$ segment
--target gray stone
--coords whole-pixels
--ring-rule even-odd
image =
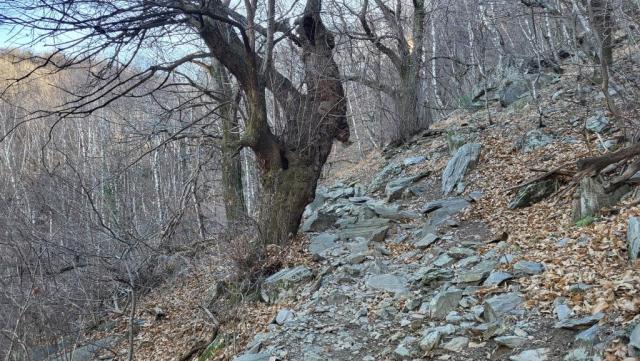
[[[333,248],[337,246],[336,242],[339,238],[336,234],[322,233],[311,238],[309,246],[309,253],[315,257],[320,257],[323,252],[329,249]]]
[[[383,188],[386,183],[388,179],[398,174],[402,171],[402,164],[393,163],[389,163],[380,171],[374,176],[368,188],[368,192],[372,193],[378,191]]]
[[[587,119],[585,123],[585,127],[590,131],[596,133],[601,133],[609,127],[610,120],[603,114],[599,113]]]
[[[483,282],[483,286],[487,287],[500,285],[503,282],[513,278],[513,275],[507,272],[498,271],[494,271],[489,274],[489,275],[485,281]]]
[[[572,293],[583,293],[592,288],[593,286],[582,283],[578,283],[570,286],[569,287],[568,291]]]
[[[295,317],[295,313],[292,311],[288,309],[283,309],[279,310],[274,320],[276,324],[281,325],[285,324],[288,321],[292,321]]]
[[[513,265],[513,269],[516,275],[534,275],[542,273],[545,269],[543,265],[539,263],[524,260],[520,260]]]
[[[565,361],[593,361],[593,359],[590,355],[589,351],[585,348],[581,347],[576,349],[572,350],[568,353],[567,353],[563,359]]]
[[[455,337],[441,347],[444,349],[453,352],[460,352],[465,349],[468,345],[470,340],[466,337]]]
[[[558,319],[559,320],[563,320],[567,319],[571,316],[572,312],[571,308],[568,307],[566,303],[566,299],[560,297],[555,299],[554,302],[554,313]]]
[[[491,297],[484,302],[484,314],[486,321],[491,322],[495,321],[501,316],[512,312],[518,309],[521,305],[523,301],[522,297],[516,293],[506,293]]]
[[[240,355],[234,358],[233,361],[268,361],[271,359],[272,355],[269,353],[264,352],[262,353],[246,354]]]
[[[409,166],[418,164],[424,162],[427,158],[424,156],[411,156],[413,157],[408,157],[403,160],[403,164],[406,166]]]
[[[529,82],[525,79],[509,79],[501,89],[499,95],[500,103],[503,107],[507,107],[518,100],[522,97],[529,92]]]
[[[465,175],[476,163],[480,155],[481,144],[476,143],[468,143],[458,149],[453,157],[449,161],[446,166],[442,176],[442,190],[443,194],[448,195],[455,188],[458,183],[462,181]]]
[[[603,185],[600,181],[591,177],[583,177],[580,182],[580,186],[578,190],[579,196],[574,204],[573,215],[573,220],[578,221],[585,218],[595,216],[600,209],[604,208],[608,208],[616,205],[623,195],[629,192],[630,188],[625,185],[610,193],[606,192]]]
[[[403,344],[399,344],[394,351],[394,354],[398,357],[402,359],[406,358],[410,358],[413,354],[413,352]]]
[[[517,355],[511,356],[509,360],[516,361],[544,361],[549,360],[549,356],[550,350],[547,348],[540,348],[538,349],[526,350]]]
[[[311,214],[304,222],[302,226],[302,232],[322,232],[330,228],[334,227],[338,219],[338,217],[334,214],[330,214],[318,209]]]
[[[628,258],[633,261],[639,258],[640,252],[640,217],[630,217],[628,223],[627,237],[628,247]]]
[[[595,324],[601,320],[604,316],[604,314],[600,312],[593,315],[587,316],[581,318],[573,319],[570,318],[558,321],[554,326],[554,328],[577,329],[583,329],[591,326]]]
[[[640,350],[640,323],[637,323],[629,336],[629,345],[634,347],[639,350]]]
[[[444,267],[451,264],[455,261],[455,259],[451,257],[446,253],[444,253],[437,257],[432,263],[435,266],[440,267]]]
[[[298,266],[294,268],[286,268],[267,278],[263,283],[261,290],[261,296],[264,302],[271,303],[276,303],[285,298],[293,296],[297,287],[313,278],[313,274],[311,270],[304,266]]]
[[[430,315],[432,318],[443,319],[452,311],[457,308],[462,297],[462,290],[456,290],[450,290],[442,291],[434,296],[430,302]]]
[[[399,199],[402,195],[406,188],[415,182],[423,178],[429,174],[429,172],[424,172],[417,175],[398,178],[391,181],[386,185],[385,190],[385,194],[389,202]]]
[[[441,268],[430,268],[425,271],[420,273],[418,276],[420,278],[423,285],[428,286],[435,282],[439,281],[450,280],[453,276],[453,271],[449,269]]]
[[[555,140],[552,136],[546,133],[539,129],[535,129],[526,133],[520,140],[518,145],[520,149],[525,152],[530,152],[534,150],[545,146],[552,143]]]
[[[422,210],[423,213],[427,213],[429,217],[423,228],[424,234],[431,233],[436,233],[439,226],[443,224],[452,216],[458,213],[469,205],[469,202],[462,198],[453,198],[451,199],[447,199],[430,202],[425,205]]]
[[[419,347],[423,352],[427,352],[431,351],[437,347],[439,343],[441,338],[441,333],[436,330],[430,330],[429,332],[425,333],[419,343]]]
[[[498,344],[511,348],[519,348],[523,346],[527,342],[527,338],[518,336],[499,336],[494,339]]]
[[[399,294],[403,294],[408,292],[407,285],[407,281],[405,278],[390,274],[382,274],[380,275],[374,275],[369,277],[366,281],[367,287],[393,293]]]
[[[576,335],[576,341],[579,342],[586,344],[593,345],[599,342],[598,338],[598,334],[600,331],[600,327],[596,324],[587,329],[582,331]]]
[[[475,255],[477,253],[473,249],[461,247],[453,247],[448,250],[447,251],[448,254],[454,258],[458,259],[462,259],[471,256]]]
[[[456,282],[461,283],[472,283],[479,282],[485,279],[494,268],[498,262],[491,260],[486,260],[479,263],[470,269],[468,270],[462,270],[458,273],[456,278]]]
[[[370,219],[351,224],[346,225],[337,231],[338,236],[343,240],[354,239],[361,237],[372,242],[381,242],[385,239],[389,226],[389,220],[385,219]]]
[[[433,233],[429,233],[418,241],[414,243],[415,247],[419,249],[425,249],[432,245],[433,243],[439,239],[439,237]]]
[[[399,205],[388,205],[381,202],[367,202],[367,207],[376,213],[379,217],[388,219],[399,220],[404,220],[416,218],[420,217],[419,213],[411,211],[401,210]]]
[[[555,180],[544,180],[530,184],[519,189],[517,194],[510,202],[508,206],[509,209],[514,209],[526,207],[532,204],[538,203],[546,198],[557,190],[558,185]]]

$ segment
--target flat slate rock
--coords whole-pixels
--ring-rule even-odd
[[[454,155],[449,161],[443,172],[442,179],[442,190],[443,194],[447,195],[457,188],[467,172],[475,165],[480,155],[481,144],[476,143],[468,143],[459,148]]]
[[[454,215],[458,213],[470,204],[468,201],[462,198],[453,198],[451,199],[440,200],[427,203],[422,209],[421,211],[428,214],[429,218],[423,229],[424,234],[431,233],[435,233],[440,225],[444,224],[448,220]]]
[[[507,272],[497,271],[492,271],[483,283],[483,286],[487,287],[500,285],[501,283],[513,278],[513,275]]]
[[[526,337],[514,336],[499,336],[494,339],[496,343],[511,348],[519,348],[521,347],[528,341]]]
[[[313,275],[312,271],[308,268],[304,266],[299,266],[292,268],[286,268],[265,279],[261,291],[261,296],[264,302],[275,303],[286,297],[293,296],[294,294],[294,289],[301,284],[312,279]]]
[[[522,260],[517,262],[513,265],[513,269],[516,274],[535,275],[542,273],[545,269],[543,265],[539,263],[528,261]]]
[[[541,348],[537,349],[533,349],[524,351],[517,355],[511,356],[509,360],[516,361],[543,361],[550,360],[549,356],[550,350],[547,348]]]
[[[630,217],[628,223],[627,239],[628,245],[628,256],[631,261],[636,260],[640,255],[640,217]]]
[[[318,235],[311,238],[309,246],[309,253],[317,257],[321,256],[321,252],[322,253],[327,250],[333,248],[337,246],[336,242],[339,238],[337,235],[328,233],[322,233]]]
[[[452,311],[454,311],[458,306],[463,294],[462,290],[456,290],[449,290],[443,291],[439,293],[432,298],[430,302],[430,314],[432,318],[443,319]]]
[[[486,321],[491,322],[495,321],[501,316],[510,313],[516,310],[520,307],[523,302],[523,298],[519,294],[515,293],[507,293],[503,294],[497,295],[485,300],[484,306],[484,316]]]
[[[629,344],[639,350],[640,350],[640,323],[634,327],[629,337],[630,341]]]
[[[271,357],[271,354],[267,353],[256,353],[254,354],[246,354],[238,356],[233,359],[233,361],[269,361]]]
[[[583,329],[591,326],[599,322],[605,315],[600,312],[593,315],[587,316],[580,318],[569,318],[562,320],[558,321],[554,326],[554,328],[575,329]]]
[[[419,249],[426,249],[439,239],[439,237],[432,233],[430,233],[423,237],[419,240],[414,243],[414,246]]]
[[[469,339],[466,337],[455,337],[441,347],[444,349],[453,352],[460,352],[466,348],[468,348],[467,347],[469,343]]]
[[[400,294],[407,293],[408,291],[407,284],[408,284],[407,280],[403,277],[398,276],[391,274],[381,274],[370,276],[366,281],[367,287],[379,290]]]

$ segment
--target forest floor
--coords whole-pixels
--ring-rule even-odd
[[[638,360],[640,331],[631,333],[640,320],[640,263],[627,260],[627,225],[630,216],[640,216],[640,209],[633,194],[593,218],[576,222],[572,217],[574,189],[570,187],[525,208],[508,209],[516,193],[511,188],[556,167],[572,168],[578,158],[606,153],[601,144],[617,136],[614,126],[598,135],[585,129],[589,119],[600,114],[610,117],[599,88],[578,81],[579,73],[569,68],[557,81],[538,92],[538,100],[522,99],[506,108],[494,103],[489,109],[456,112],[433,126],[432,131],[398,148],[369,153],[364,160],[332,170],[323,183],[320,200],[312,205],[305,219],[308,230],[287,251],[277,249],[284,269],[268,280],[261,297],[236,294],[236,306],[211,311],[212,285],[219,285],[221,265],[206,256],[177,279],[144,296],[136,316],[139,327],[135,337],[136,360],[178,360],[199,342],[211,342],[200,360],[253,360],[352,360],[423,359],[454,360]],[[463,191],[442,194],[443,171],[460,144],[475,143],[481,145],[479,159],[466,172]],[[113,334],[125,335],[129,325],[126,315],[115,317],[109,331],[91,333],[93,340]],[[122,359],[128,346],[126,338],[103,353],[104,357]],[[210,341],[215,319],[223,312],[229,312],[215,340]],[[388,183],[393,182],[403,188],[389,200]],[[540,109],[544,109],[543,128],[538,127]],[[163,317],[156,317],[155,307],[162,309]]]

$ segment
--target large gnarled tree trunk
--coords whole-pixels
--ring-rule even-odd
[[[346,102],[338,68],[333,58],[334,39],[324,26],[320,17],[321,0],[308,0],[303,15],[296,23],[297,36],[293,40],[302,48],[302,61],[304,65],[306,93],[302,92],[270,64],[268,51],[265,60],[255,53],[249,36],[242,31],[242,39],[230,35],[227,25],[213,19],[197,24],[202,37],[215,57],[237,78],[244,91],[247,99],[248,117],[245,133],[239,141],[238,147],[248,146],[255,152],[261,174],[262,190],[259,226],[261,243],[282,244],[297,231],[305,206],[313,200],[318,179],[322,168],[331,150],[334,138],[346,143],[349,137],[349,130],[346,118]],[[274,135],[268,124],[266,105],[266,89],[273,93],[283,110],[285,129],[282,134]],[[227,11],[218,1],[214,11]]]

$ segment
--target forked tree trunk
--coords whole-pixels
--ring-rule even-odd
[[[228,26],[221,26],[210,19],[203,24],[196,22],[201,35],[212,53],[236,78],[243,88],[247,101],[247,119],[245,132],[238,143],[239,147],[250,147],[256,155],[262,188],[259,221],[260,244],[284,244],[290,236],[296,233],[306,204],[313,200],[318,179],[322,168],[330,152],[334,138],[345,143],[349,138],[349,129],[346,117],[346,101],[338,68],[333,58],[334,37],[324,26],[320,16],[321,0],[307,0],[303,16],[296,21],[296,43],[302,48],[302,60],[304,67],[304,93],[288,79],[281,74],[266,60],[254,53],[251,42],[244,32],[242,40],[229,34]],[[270,130],[266,108],[266,92],[268,88],[283,109],[281,123],[285,124],[282,134],[275,134]],[[221,4],[214,1],[209,4],[214,7]]]

